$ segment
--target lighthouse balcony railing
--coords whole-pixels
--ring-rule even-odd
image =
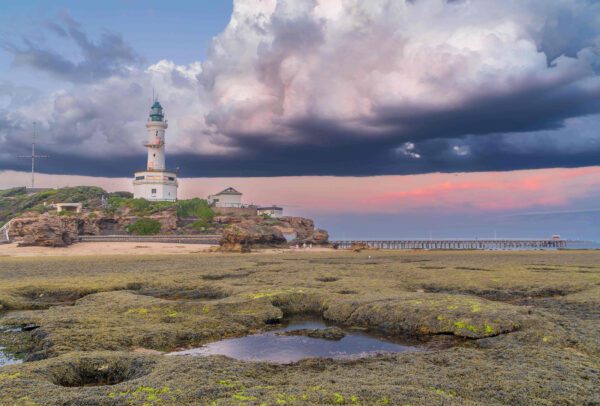
[[[149,184],[160,184],[173,185],[178,186],[178,181],[176,180],[168,180],[162,179],[164,180],[154,179],[137,179],[135,180],[134,181],[134,185]]]

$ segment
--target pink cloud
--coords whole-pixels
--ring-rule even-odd
[[[246,203],[283,205],[290,214],[319,213],[397,213],[421,211],[456,213],[472,211],[481,212],[501,212],[534,208],[565,209],[582,200],[600,196],[600,166],[574,169],[551,169],[505,172],[450,174],[433,174],[401,176],[355,177],[288,177],[266,178],[181,178],[180,194],[182,198],[205,197],[230,185],[243,192]],[[38,175],[38,185],[49,187],[84,184],[101,186],[111,191],[131,189],[131,180],[122,178],[117,179],[54,175]],[[15,172],[0,172],[0,187],[8,187],[28,184],[30,174]]]

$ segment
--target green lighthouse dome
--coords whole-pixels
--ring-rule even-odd
[[[155,101],[151,107],[150,116],[151,121],[163,121],[164,116],[163,111],[163,109],[159,101]]]

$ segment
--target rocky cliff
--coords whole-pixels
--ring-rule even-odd
[[[9,230],[10,239],[22,246],[36,246],[63,247],[77,242],[80,235],[102,235],[127,234],[127,227],[141,217],[133,215],[104,214],[96,212],[61,216],[54,213],[41,213],[30,212],[14,219]],[[225,251],[244,251],[251,248],[284,247],[290,244],[305,244],[323,245],[328,243],[328,232],[315,228],[312,220],[299,217],[287,217],[280,219],[266,219],[262,217],[241,218],[237,217],[222,217],[215,219],[218,226],[211,228],[210,232],[222,235],[221,244]],[[181,229],[176,213],[172,211],[165,211],[144,217],[158,221],[161,225],[161,234],[184,234],[187,230]]]
[[[17,242],[19,246],[37,246],[60,247],[67,246],[77,241],[79,234],[79,223],[74,219],[46,214],[35,214],[31,213],[13,220],[9,232],[10,239]]]
[[[303,244],[322,245],[328,243],[328,232],[316,228],[312,220],[300,217],[270,218],[256,215],[256,210],[251,208],[236,210],[211,208],[204,199],[183,200],[176,202],[152,202],[142,199],[133,199],[131,195],[125,192],[108,193],[100,188],[80,186],[72,188],[54,189],[38,193],[29,193],[23,188],[0,191],[0,225],[12,219],[9,235],[11,240],[18,242],[22,246],[32,245],[58,247],[67,246],[78,241],[79,235],[101,235],[128,234],[128,227],[141,219],[153,224],[151,233],[170,234],[199,234],[222,235],[221,244],[225,250],[245,250],[251,247],[284,247],[290,244]],[[83,203],[84,213],[56,213],[55,203]]]
[[[19,246],[35,246],[64,247],[77,242],[80,235],[100,235],[127,234],[127,227],[140,217],[135,216],[103,215],[95,212],[76,215],[67,215],[61,216],[54,213],[44,213],[28,212],[12,220],[9,230],[9,236],[11,240],[17,242]],[[161,223],[161,229],[166,233],[171,233],[177,230],[177,216],[172,212],[167,212],[149,216],[148,217]]]

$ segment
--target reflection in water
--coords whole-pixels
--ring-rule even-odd
[[[20,360],[16,359],[9,356],[3,352],[4,348],[0,346],[0,367],[7,365],[17,364],[23,362]]]
[[[198,348],[170,353],[169,355],[190,355],[197,356],[224,355],[235,359],[247,361],[264,361],[278,363],[288,363],[298,361],[302,359],[319,357],[330,358],[354,358],[363,357],[380,353],[393,353],[420,350],[415,346],[403,345],[385,340],[365,333],[351,330],[346,331],[346,336],[340,340],[336,341],[300,336],[285,336],[277,335],[276,332],[304,329],[320,329],[328,327],[321,321],[294,321],[284,328],[264,333],[214,342]]]
[[[6,347],[0,346],[0,367],[7,365],[17,364],[22,362],[22,360],[17,359],[10,356],[4,352]],[[14,333],[22,331],[20,330],[22,329],[5,327],[0,327],[0,334],[5,333]]]

